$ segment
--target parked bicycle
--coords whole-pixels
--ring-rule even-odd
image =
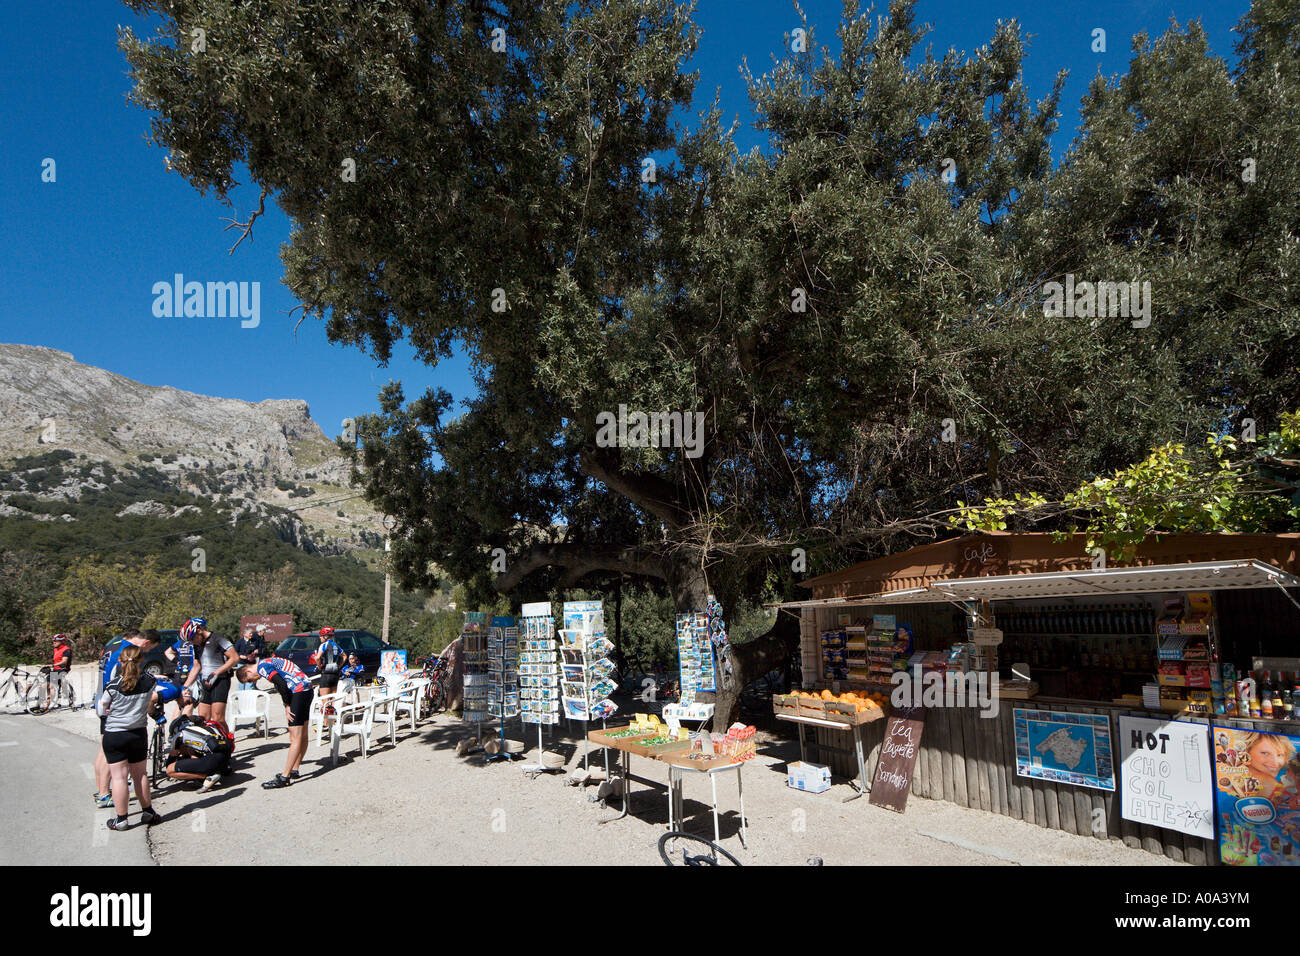
[[[0,707],[16,706],[25,707],[28,690],[39,675],[19,667],[12,667],[0,683]]]
[[[166,776],[166,761],[169,751],[169,742],[167,732],[167,721],[163,709],[160,705],[155,713],[150,714],[154,721],[154,727],[149,738],[148,762],[151,786],[158,786]]]
[[[44,666],[40,670],[36,678],[29,686],[26,697],[26,708],[28,713],[39,716],[45,713],[51,708],[61,706],[76,708],[76,696],[68,673],[62,673],[61,679],[55,679],[51,666]]]
[[[429,681],[420,700],[420,719],[445,710],[447,705],[447,687],[450,677],[450,662],[444,657],[417,658],[417,663],[422,664],[422,676]]]

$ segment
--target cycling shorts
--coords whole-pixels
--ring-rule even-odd
[[[228,701],[231,683],[231,675],[227,673],[222,675],[208,687],[201,677],[200,682],[204,689],[200,692],[199,703],[208,704],[224,704]]]
[[[141,763],[146,760],[148,751],[148,737],[144,727],[130,730],[105,732],[102,741],[106,761],[111,765],[125,761],[129,763]]]
[[[201,757],[185,758],[178,758],[169,769],[169,773],[173,771],[207,776],[227,770],[229,763],[229,755],[222,753],[213,753]]]
[[[304,691],[293,693],[287,703],[289,710],[288,726],[292,727],[299,726],[304,726],[308,723],[313,695],[313,688]]]

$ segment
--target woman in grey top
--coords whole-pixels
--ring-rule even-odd
[[[129,804],[126,777],[131,776],[142,810],[142,821],[148,826],[162,819],[152,808],[148,779],[145,772],[148,747],[147,729],[148,711],[154,695],[155,682],[152,676],[140,670],[141,648],[131,645],[122,650],[115,675],[105,688],[96,709],[104,721],[102,743],[111,778],[111,790],[116,817],[108,821],[109,830],[125,830]]]

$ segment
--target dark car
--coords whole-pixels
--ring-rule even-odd
[[[179,630],[159,630],[160,642],[157,647],[146,654],[141,661],[143,670],[151,675],[172,678],[175,674],[177,663],[165,654],[170,649],[175,648],[179,641]],[[110,656],[120,645],[123,639],[122,635],[118,635],[106,644],[99,663],[102,671]]]
[[[374,678],[380,666],[380,651],[401,650],[383,642],[381,638],[371,632],[360,629],[336,629],[334,639],[346,655],[355,651],[364,670],[362,677],[366,681]],[[321,642],[318,631],[293,634],[275,647],[275,655],[290,660],[309,675],[317,674],[317,668],[309,663],[309,658],[317,649]]]

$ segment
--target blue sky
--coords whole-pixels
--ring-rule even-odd
[[[429,369],[399,346],[387,368],[356,349],[328,344],[321,323],[304,321],[295,336],[288,312],[296,303],[282,284],[278,249],[289,233],[287,220],[274,209],[258,222],[253,237],[228,256],[233,239],[221,220],[233,213],[212,196],[201,197],[177,175],[165,171],[162,151],[145,143],[150,117],[127,103],[126,64],[116,45],[116,26],[140,24],[128,7],[105,0],[6,0],[0,7],[0,98],[6,172],[0,180],[0,259],[4,264],[0,341],[49,346],[138,381],[253,401],[269,398],[304,398],[327,435],[336,435],[343,417],[375,409],[377,389],[392,378],[403,382],[410,397],[437,383],[461,399],[473,393],[472,381],[464,358]],[[1046,3],[1023,0],[922,0],[917,18],[934,26],[927,41],[938,54],[950,47],[972,51],[988,40],[998,19],[1018,18],[1032,36],[1025,76],[1034,100],[1046,94],[1058,69],[1070,70],[1056,152],[1067,147],[1078,121],[1078,104],[1092,75],[1125,72],[1132,36],[1142,30],[1158,36],[1171,21],[1201,18],[1216,54],[1233,60],[1234,25],[1248,7],[1248,0],[1158,0]],[[765,72],[797,19],[791,0],[699,0],[697,20],[704,32],[694,66],[700,73],[696,105],[705,107],[720,87],[724,115],[742,118],[741,149],[763,143],[752,122],[739,65],[745,56],[755,74]],[[151,288],[178,273],[202,281],[256,281],[261,283],[261,326],[242,330],[238,319],[155,318]],[[833,41],[840,0],[804,0],[803,7],[820,40]],[[256,189],[246,185],[232,195],[241,219],[256,200]],[[47,156],[57,162],[57,182],[42,183],[40,165]],[[1092,30],[1106,29],[1107,53],[1092,53]]]

